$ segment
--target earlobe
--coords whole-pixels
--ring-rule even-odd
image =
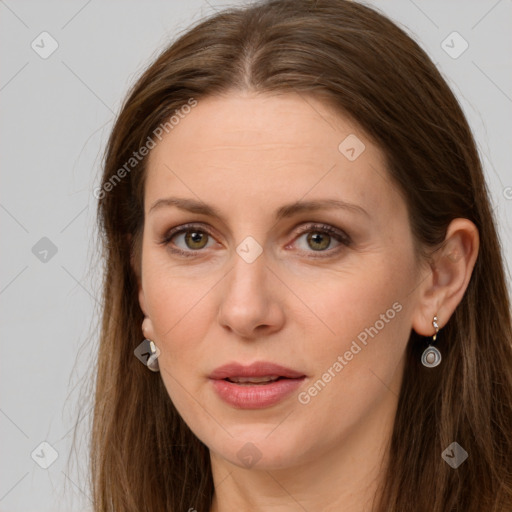
[[[142,332],[145,338],[147,339],[154,340],[154,333],[152,323],[149,317],[145,316],[142,325]]]
[[[432,324],[432,318],[437,315],[440,329],[446,324],[458,305],[461,301],[468,286],[477,258],[479,246],[479,236],[477,228],[469,219],[457,218],[450,223],[446,233],[445,240],[439,249],[433,253],[431,261],[431,274],[425,281],[419,292],[417,308],[413,320],[413,328],[419,334],[425,336],[431,336],[435,333]]]
[[[155,339],[153,326],[152,321],[148,314],[145,301],[144,293],[141,287],[139,290],[139,301],[141,309],[144,315],[144,318],[141,326],[143,335],[147,339],[153,340]]]

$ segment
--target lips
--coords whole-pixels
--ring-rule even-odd
[[[229,377],[225,379],[231,382],[244,385],[257,384],[265,384],[271,382],[273,382],[283,377],[277,376],[252,377]]]
[[[209,376],[215,392],[224,402],[237,409],[260,409],[274,405],[288,397],[302,385],[306,377],[303,373],[269,362],[257,362],[245,367],[237,363],[232,363],[218,368]]]
[[[303,373],[269,362],[257,362],[247,366],[244,366],[238,363],[232,363],[219,367],[210,374],[210,379],[228,379],[232,381],[247,379],[258,379],[269,378],[273,380],[280,378],[285,378],[292,379],[304,377]]]

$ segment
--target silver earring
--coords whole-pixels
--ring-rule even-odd
[[[438,366],[442,360],[441,353],[438,348],[434,347],[433,344],[436,340],[439,329],[438,320],[437,316],[434,316],[433,325],[436,331],[432,338],[432,342],[424,351],[421,357],[421,361],[424,366],[430,368]]]
[[[147,356],[146,365],[151,371],[155,372],[159,372],[159,366],[158,357],[160,353],[159,349],[155,345],[153,341],[146,338],[143,340],[144,346],[142,356]]]

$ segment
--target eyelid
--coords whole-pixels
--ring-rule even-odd
[[[346,232],[329,224],[321,222],[308,222],[302,224],[293,240],[284,248],[286,249],[296,242],[296,240],[305,234],[317,232],[324,233],[333,238],[338,242],[338,246],[321,251],[307,250],[299,250],[299,252],[306,255],[305,258],[316,260],[327,260],[330,258],[337,257],[340,253],[342,251],[352,245],[352,239]]]
[[[348,247],[352,244],[352,239],[346,232],[329,224],[318,222],[301,223],[299,228],[296,227],[292,230],[296,232],[292,241],[286,247],[295,242],[301,236],[306,233],[313,232],[323,232],[336,239],[340,245]],[[174,237],[188,231],[197,230],[205,233],[210,237],[215,238],[212,228],[200,222],[192,222],[179,225],[167,231],[158,243],[165,246],[169,245]],[[327,257],[337,253],[340,247],[322,251],[304,251],[312,254],[310,257],[316,258]],[[185,250],[173,247],[172,252],[190,256],[198,255],[203,251],[202,249],[194,250]]]
[[[352,243],[351,237],[342,230],[331,225],[320,222],[310,222],[302,225],[297,234],[298,237],[305,233],[310,232],[324,232],[330,235],[340,238],[342,242],[348,245]]]
[[[193,222],[178,225],[166,231],[165,233],[158,242],[158,244],[166,247],[170,245],[172,239],[176,236],[194,230],[206,233],[210,238],[215,238],[210,227],[205,227],[205,225],[199,222]],[[203,251],[201,250],[185,250],[178,248],[170,248],[171,252],[189,257],[193,257]]]

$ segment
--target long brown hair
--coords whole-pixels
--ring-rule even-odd
[[[142,314],[138,302],[137,287],[144,216],[143,193],[147,156],[126,168],[133,155],[153,137],[156,129],[189,102],[233,90],[294,92],[318,97],[356,122],[381,149],[387,160],[388,172],[405,199],[415,240],[425,253],[442,245],[449,221],[460,217],[470,219],[480,231],[480,250],[466,294],[437,340],[444,359],[438,368],[425,369],[419,361],[425,339],[411,331],[383,490],[374,510],[399,512],[500,511],[512,509],[512,354],[511,315],[500,246],[475,140],[456,98],[426,53],[401,29],[376,10],[348,0],[273,0],[227,9],[197,23],[165,50],[138,80],[125,101],[108,142],[98,206],[98,217],[104,257],[103,310],[97,370],[91,453],[92,486],[95,511],[125,512],[195,510],[209,512],[214,491],[208,448],[197,439],[175,410],[159,375],[149,371],[133,354],[141,339]],[[467,461],[453,470],[440,455],[454,440],[470,454]]]

